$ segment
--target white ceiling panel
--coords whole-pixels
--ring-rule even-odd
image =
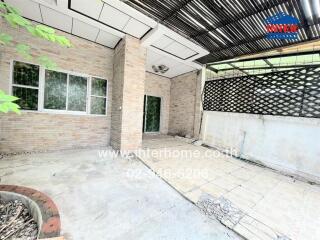
[[[65,31],[70,33],[72,28],[72,19],[71,17],[54,10],[53,10],[42,5],[41,6],[41,10],[43,18],[43,23],[52,27]]]
[[[181,44],[177,42],[175,42],[164,48],[164,50],[170,53],[183,59],[185,59],[195,54],[196,54],[196,52],[189,49]]]
[[[42,0],[45,2],[52,5],[57,5],[57,0]]]
[[[150,50],[149,48],[147,51],[147,57],[146,59],[147,63],[150,62],[154,63],[158,60],[162,59],[163,57],[163,56],[155,52]]]
[[[180,63],[176,60],[170,57],[164,57],[154,62],[154,64],[159,65],[163,64],[169,67],[173,67],[173,66],[181,64],[182,63]]]
[[[195,56],[197,53],[198,55],[198,53],[190,49],[191,48],[184,47],[184,49],[179,55],[182,59],[186,59],[190,57]]]
[[[128,15],[133,18],[153,28],[156,27],[157,23],[158,22],[154,20],[143,13],[125,3],[126,2],[130,0],[101,0],[104,2],[109,5],[113,6],[115,8],[120,10]],[[142,5],[143,3],[146,0],[138,0],[136,1],[140,1]]]
[[[125,32],[135,37],[140,38],[150,29],[148,26],[132,18],[131,18],[123,30]]]
[[[97,37],[99,30],[98,28],[92,26],[78,20],[74,19],[73,22],[73,27],[72,32],[73,34],[84,38],[93,41],[95,41]]]
[[[174,42],[174,40],[168,37],[164,36],[162,36],[159,40],[155,41],[152,45],[158,48],[163,49],[165,48]]]
[[[5,2],[16,8],[21,11],[22,15],[27,18],[30,19],[34,20],[38,22],[42,22],[41,12],[40,9],[39,4],[29,0],[5,0]]]
[[[175,66],[177,72],[179,72],[179,75],[185,73],[190,72],[194,70],[195,70],[195,69],[189,66],[182,64]]]
[[[120,30],[121,30],[125,27],[128,22],[130,18],[128,15],[114,8],[109,5],[105,4],[101,13],[100,19],[99,20],[104,23]]]
[[[122,38],[120,38],[109,33],[105,32],[101,30],[98,35],[96,42],[108,47],[113,48],[115,47],[120,40]]]
[[[177,42],[174,42],[168,46],[164,48],[164,50],[176,56],[180,57],[180,55],[183,51],[186,48],[183,45]]]
[[[166,74],[166,77],[171,78],[175,77],[179,75],[180,75],[180,73],[176,67],[171,67]]]
[[[102,1],[98,0],[89,0],[91,1],[85,0],[70,0],[71,2],[71,8],[90,17],[97,19],[99,18],[100,13],[103,6],[104,5]]]
[[[153,73],[170,78],[172,78],[185,73],[195,70],[196,69],[192,67],[179,62],[171,57],[168,57],[160,54],[149,49],[148,49],[147,53],[146,68],[147,71]],[[159,73],[161,72],[156,73],[152,68],[153,65],[157,66],[162,65],[162,64],[168,67],[170,69],[165,73]]]
[[[178,64],[180,65],[176,65],[169,69],[169,71],[167,73],[169,78],[171,78],[187,73],[192,71],[195,70],[195,69],[189,66],[182,64]]]

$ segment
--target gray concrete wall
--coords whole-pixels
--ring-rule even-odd
[[[246,159],[261,163],[275,169],[304,177],[311,180],[320,181],[320,119],[272,116],[265,116],[248,114],[217,112],[209,112],[205,111],[202,126],[202,135],[205,144],[216,147],[223,150],[229,149],[233,149],[237,155]]]

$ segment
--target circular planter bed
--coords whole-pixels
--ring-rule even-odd
[[[5,240],[18,239],[30,240],[39,239],[64,239],[60,237],[60,218],[58,210],[53,201],[46,195],[36,190],[29,188],[11,185],[0,185],[0,212],[1,216],[0,223],[0,240],[5,239]]]

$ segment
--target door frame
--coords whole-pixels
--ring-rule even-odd
[[[162,99],[163,101],[162,97],[158,96],[145,94],[144,97],[145,97],[144,110],[143,129],[143,133],[146,134],[160,134],[161,130],[162,120]],[[147,112],[148,96],[153,97],[160,98],[160,111],[159,115],[160,119],[159,124],[159,131],[153,132],[147,132],[146,129],[146,124]]]

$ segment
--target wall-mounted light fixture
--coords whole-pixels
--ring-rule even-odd
[[[155,65],[152,66],[152,69],[155,70],[153,71],[157,73],[159,72],[163,74],[167,72],[169,69],[168,67],[162,64],[162,65],[157,66]]]

